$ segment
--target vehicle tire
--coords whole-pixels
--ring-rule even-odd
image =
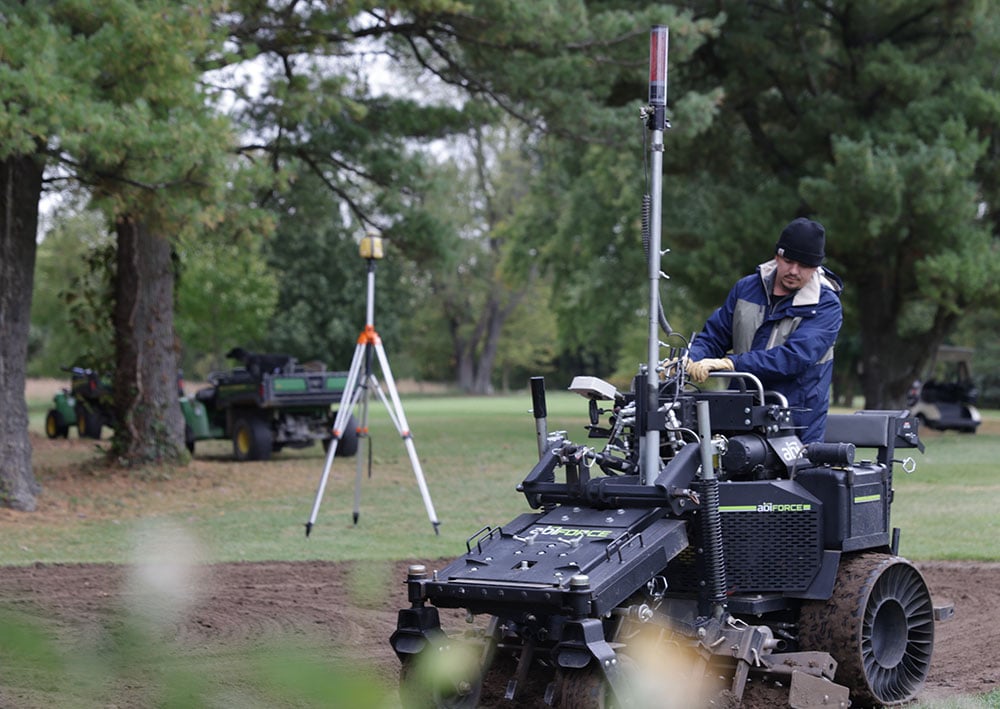
[[[185,424],[185,445],[189,453],[193,455],[195,451],[195,437],[194,432],[192,428],[189,424]]]
[[[337,455],[347,457],[352,457],[356,455],[359,449],[358,428],[358,424],[353,414],[348,419],[345,430],[342,435],[337,448]],[[332,437],[322,439],[323,451],[328,453],[333,441]],[[332,419],[329,423],[329,427],[332,432],[333,423]]]
[[[78,433],[81,438],[101,439],[102,424],[100,414],[81,405],[77,405],[76,410]]]
[[[245,417],[237,420],[234,427],[232,439],[233,443],[234,457],[239,461],[248,461],[267,460],[271,457],[273,436],[268,421],[259,417]]]
[[[802,605],[799,624],[799,649],[829,652],[838,663],[835,681],[850,688],[851,706],[892,705],[905,703],[914,697],[923,685],[929,670],[934,638],[934,612],[931,597],[923,578],[917,569],[901,557],[875,553],[867,553],[843,560],[839,569],[831,598],[826,601],[812,601]]]
[[[59,410],[53,409],[47,413],[45,424],[45,428],[48,438],[52,439],[59,438],[68,438],[69,426],[65,421],[65,418]]]
[[[338,454],[347,457],[353,457],[357,454],[359,447],[358,430],[358,423],[353,414],[348,419],[337,450]]]

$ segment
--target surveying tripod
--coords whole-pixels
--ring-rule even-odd
[[[368,262],[367,280],[366,325],[359,337],[344,389],[346,398],[342,400],[333,425],[333,435],[309,520],[305,525],[307,538],[315,522],[336,453],[355,406],[361,405],[361,414],[358,420],[358,434],[359,444],[354,492],[353,521],[356,525],[360,515],[360,501],[363,461],[362,446],[367,438],[369,450],[371,444],[368,434],[368,408],[371,392],[375,391],[385,406],[393,423],[403,439],[428,516],[434,528],[435,534],[439,533],[439,523],[434,509],[385,351],[380,337],[374,327],[374,305],[375,261],[383,258],[382,241],[380,237],[368,235],[361,240],[360,253]],[[376,355],[390,396],[388,400],[373,371],[373,360]]]

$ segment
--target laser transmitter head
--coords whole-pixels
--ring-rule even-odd
[[[372,233],[367,233],[361,240],[359,246],[359,252],[361,257],[365,259],[381,260],[384,256],[383,241],[381,237]]]

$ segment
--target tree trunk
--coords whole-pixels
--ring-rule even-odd
[[[0,505],[23,511],[33,511],[36,507],[36,496],[42,491],[34,476],[31,462],[32,450],[28,429],[28,413],[25,398],[25,376],[36,249],[36,237],[43,166],[31,156],[13,156],[0,161]]]
[[[457,318],[448,316],[448,327],[451,340],[453,356],[455,362],[456,382],[460,390],[464,392],[471,392],[474,376],[474,359],[467,340],[459,335],[461,324]]]
[[[485,312],[484,342],[478,359],[475,384],[475,393],[484,394],[494,394],[492,380],[503,327],[523,301],[537,275],[533,270],[529,279],[528,285],[517,291],[506,290],[506,302],[501,303],[495,285],[490,295]],[[505,380],[504,391],[508,387]]]
[[[117,260],[114,317],[116,335],[115,408],[119,423],[116,427],[113,449],[116,458],[127,465],[139,465],[150,462],[179,462],[187,459],[184,447],[184,423],[178,400],[178,372],[173,319],[174,293],[174,273],[169,240],[154,231],[145,220],[124,216],[117,221]]]
[[[901,309],[888,294],[896,293],[900,290],[887,274],[868,273],[859,275],[855,280],[859,285],[859,317],[861,342],[860,375],[865,408],[871,410],[906,408],[906,394],[912,383],[921,373],[954,325],[955,316],[943,308],[939,308],[929,330],[918,337],[905,341],[901,340],[895,328]]]
[[[488,395],[493,393],[492,379],[500,334],[504,320],[497,299],[495,291],[492,291],[488,299],[480,320],[481,326],[477,328],[482,344],[476,356],[476,368],[472,391],[476,394]]]
[[[457,384],[460,390],[467,393],[471,393],[474,388],[474,356],[463,347],[460,348],[456,347],[457,359],[456,367],[457,377]]]

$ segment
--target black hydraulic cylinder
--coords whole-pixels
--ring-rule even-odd
[[[539,376],[530,377],[530,385],[532,401],[532,411],[535,419],[536,425],[537,446],[540,460],[544,458],[545,453],[547,446],[547,408],[545,394],[545,387],[544,378]]]
[[[532,400],[532,406],[533,414],[536,419],[543,419],[547,417],[547,413],[545,393],[545,384],[544,377],[538,376],[530,377],[530,385]]]

